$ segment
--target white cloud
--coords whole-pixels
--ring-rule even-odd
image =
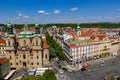
[[[38,13],[43,14],[46,12],[43,10],[39,10]]]
[[[71,11],[75,11],[79,9],[76,7],[70,9]]]
[[[56,14],[60,13],[60,10],[54,10],[55,15]]]
[[[26,19],[30,17],[28,16],[24,16],[25,17],[22,17]]]
[[[21,13],[17,14],[20,16],[23,16],[23,14]]]

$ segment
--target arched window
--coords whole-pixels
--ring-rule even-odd
[[[26,55],[24,53],[23,58],[24,59],[26,59]]]
[[[39,65],[39,63],[36,64]]]
[[[10,59],[12,59],[11,55],[10,54]]]
[[[45,55],[45,59],[47,59],[47,55]]]
[[[39,59],[39,56],[37,56],[37,59]]]
[[[24,44],[26,44],[26,41],[24,39]]]
[[[38,41],[36,41],[36,46],[38,46]]]
[[[8,41],[8,46],[10,46],[10,41]]]

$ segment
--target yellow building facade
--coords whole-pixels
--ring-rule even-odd
[[[7,25],[7,35],[5,36],[6,42],[6,55],[8,59],[9,57],[10,61],[10,65],[12,69],[16,69],[25,68],[32,69],[41,67],[48,66],[49,62],[49,49],[48,51],[49,46],[47,45],[46,40],[42,38],[39,31],[39,27],[38,24],[35,24],[35,31],[34,33],[28,30],[27,25],[25,25],[25,30],[19,33],[17,36],[13,34],[13,31],[10,23],[8,24]]]

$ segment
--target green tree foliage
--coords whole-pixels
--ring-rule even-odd
[[[91,28],[95,27],[100,28],[120,28],[120,23],[111,23],[103,22],[101,23],[82,23],[81,22],[80,27],[85,28]],[[44,24],[39,24],[39,26],[44,28],[45,29],[48,27],[54,26],[61,27],[69,27],[76,28],[77,27],[77,23],[65,23],[61,24],[63,23],[60,23],[56,24],[46,24],[42,25]],[[24,27],[24,24],[13,24],[13,28],[14,27],[18,29],[22,29],[20,28]],[[34,24],[28,24],[29,27],[33,27],[36,25]],[[3,24],[0,25],[4,25],[6,29],[6,23],[5,25]]]
[[[52,35],[51,37],[47,31],[45,35],[46,35],[47,44],[48,43],[50,47],[49,52],[50,50],[50,57],[56,55],[60,58],[62,58],[64,60],[65,59],[65,55],[64,55],[62,47],[60,46],[59,45],[53,38]]]
[[[107,23],[103,22],[105,23],[101,22],[103,23],[82,23],[81,22],[80,27],[85,28],[95,28],[93,27],[98,28],[120,28],[120,23],[109,23],[105,22]],[[62,25],[62,23],[58,24],[47,24],[43,26],[48,27],[54,26],[61,27],[69,27],[76,28],[77,27],[77,23],[73,23],[75,24],[71,23],[64,24],[64,22]]]
[[[46,80],[57,80],[55,74],[53,70],[51,70],[49,69],[45,71],[43,75],[44,76]]]

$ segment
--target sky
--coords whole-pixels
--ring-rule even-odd
[[[0,23],[8,24],[8,19],[10,19],[11,23],[16,24],[23,24],[27,22],[28,23],[35,23],[36,21],[36,19],[38,19],[40,24],[57,23],[78,23],[95,22],[120,22],[120,0],[0,0]]]

